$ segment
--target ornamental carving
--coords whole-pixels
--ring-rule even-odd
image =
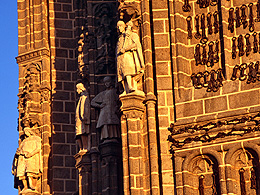
[[[260,113],[253,116],[244,116],[240,118],[236,118],[231,120],[227,120],[214,122],[210,122],[206,124],[202,125],[192,125],[184,127],[185,128],[175,129],[174,124],[173,124],[168,128],[171,133],[168,137],[168,141],[172,142],[171,151],[173,147],[182,148],[186,144],[193,142],[200,142],[204,143],[206,142],[210,142],[219,138],[223,138],[229,136],[242,136],[249,133],[253,132],[260,131]],[[184,134],[189,135],[182,139],[177,139],[175,135],[179,135],[180,134]],[[218,131],[218,133],[211,133],[212,132]]]
[[[42,98],[40,85],[41,81],[41,68],[39,64],[31,63],[33,64],[27,65],[24,69],[24,86],[22,90],[18,95],[19,98],[18,103],[19,114],[20,124],[22,128],[27,127],[38,127],[41,125],[41,121],[39,115],[40,112],[41,114],[41,104]]]

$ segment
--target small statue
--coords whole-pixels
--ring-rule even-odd
[[[118,107],[118,96],[116,93],[116,89],[113,87],[111,77],[105,77],[103,81],[106,87],[105,91],[99,93],[96,97],[92,99],[91,104],[92,107],[99,108],[100,112],[96,128],[101,130],[101,142],[105,139],[114,138],[118,138],[120,137],[119,124],[120,123],[119,119],[117,115]]]
[[[133,92],[137,90],[137,80],[140,79],[140,75],[143,75],[144,63],[144,61],[142,51],[142,47],[139,38],[138,34],[132,31],[133,24],[131,20],[126,24],[122,21],[118,21],[117,26],[119,32],[119,36],[117,44],[116,54],[117,58],[117,70],[118,82],[122,82],[123,80],[123,85],[127,94]],[[126,31],[125,29],[126,26]]]
[[[82,83],[78,83],[76,86],[77,90],[77,93],[81,95],[80,96],[76,109],[75,117],[76,127],[75,125],[76,131],[76,140],[78,144],[80,149],[80,153],[84,153],[90,150],[90,103],[89,95],[86,89]]]
[[[36,187],[37,181],[40,178],[42,170],[41,171],[42,166],[41,153],[41,138],[35,134],[33,130],[29,127],[25,127],[24,130],[24,134],[25,138],[24,138],[16,152],[12,168],[12,173],[15,177],[16,180],[22,181],[23,187],[22,191],[20,192],[31,191],[36,191]],[[21,185],[20,188],[21,190]]]

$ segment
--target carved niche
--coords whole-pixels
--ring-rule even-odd
[[[116,29],[116,11],[115,4],[113,3],[101,3],[103,4],[98,4],[94,6],[94,12],[95,18],[94,23],[95,27],[96,47],[97,53],[96,58],[96,62],[95,71],[98,75],[99,74],[115,73],[116,69],[115,64],[115,56],[116,34],[117,36]]]
[[[19,100],[18,99],[19,118],[21,130],[26,127],[36,127],[34,128],[41,126],[41,119],[39,115],[41,113],[42,109],[41,107],[42,97],[40,85],[41,81],[41,67],[39,64],[33,63],[24,67],[24,81],[22,91],[18,94]]]
[[[216,160],[216,159],[211,156],[205,155],[201,156],[196,157],[191,161],[189,173],[190,175],[189,180],[191,181],[183,181],[188,185],[193,186],[193,190],[194,190],[192,194],[196,194],[199,192],[199,194],[206,194],[219,195],[221,194],[220,189],[219,177],[218,168],[218,164]]]
[[[247,149],[240,149],[234,153],[233,160],[234,158],[234,169],[232,170],[232,174],[234,181],[236,181],[237,185],[236,192],[240,192],[241,195],[252,194],[258,194],[260,193],[259,184],[259,160],[258,156],[253,150]]]

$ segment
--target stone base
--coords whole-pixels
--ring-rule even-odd
[[[121,143],[119,143],[117,139],[106,139],[108,140],[104,140],[104,142],[99,145],[100,155],[101,153],[101,158],[108,156],[121,156]]]
[[[30,190],[32,189],[26,189],[28,190],[24,190],[19,193],[19,195],[39,195],[42,194],[36,191]]]
[[[121,101],[122,102],[121,111],[142,111],[143,113],[144,109],[144,104],[145,96],[144,92],[140,91],[138,92],[140,93],[132,92],[134,93],[125,94],[121,94],[119,97],[119,98]]]
[[[74,156],[74,157],[76,161],[75,167],[78,168],[83,165],[87,164],[91,164],[90,153],[91,152],[80,152],[75,155]]]

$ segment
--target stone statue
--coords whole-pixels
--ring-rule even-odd
[[[93,98],[91,102],[91,106],[100,109],[100,112],[96,128],[101,130],[101,142],[105,139],[114,138],[118,138],[120,137],[119,124],[120,122],[118,117],[116,113],[117,113],[118,109],[118,96],[116,93],[116,89],[113,87],[111,77],[105,77],[103,81],[106,87],[106,90],[100,93],[94,98]]]
[[[16,152],[15,157],[13,162],[12,173],[18,180],[22,181],[23,187],[22,192],[29,191],[35,191],[36,189],[36,185],[37,181],[40,177],[42,169],[41,148],[41,138],[35,134],[33,130],[29,127],[25,127],[24,130],[24,134],[25,138],[24,138]]]
[[[117,68],[118,82],[122,82],[123,85],[127,94],[136,91],[137,89],[137,81],[138,75],[142,75],[143,73],[144,65],[144,61],[142,51],[142,47],[139,38],[138,34],[132,31],[133,24],[131,20],[126,24],[122,21],[118,21],[117,26],[119,34],[119,38],[118,39],[116,52],[117,62]]]
[[[76,86],[77,90],[77,93],[81,95],[80,96],[76,109],[75,117],[76,127],[76,139],[80,149],[80,154],[82,151],[82,153],[86,152],[90,150],[90,103],[89,95],[86,89],[82,83],[78,83]]]

